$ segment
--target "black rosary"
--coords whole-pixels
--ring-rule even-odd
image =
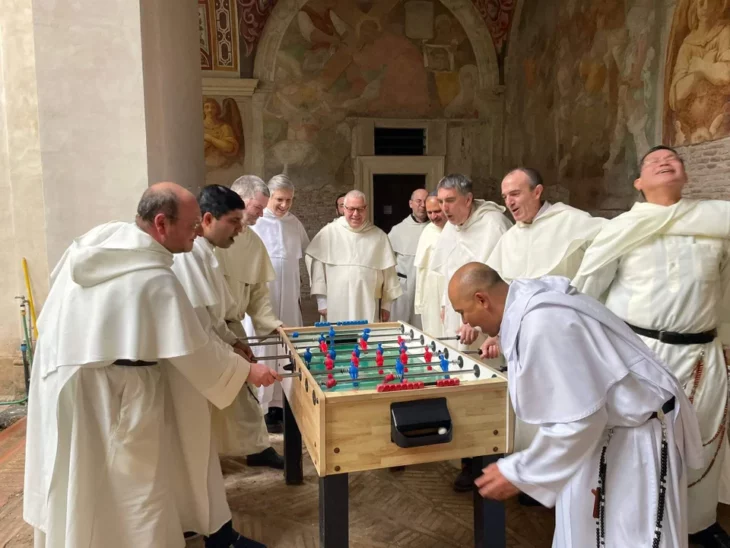
[[[596,548],[605,548],[605,530],[606,472],[607,468],[606,453],[614,430],[610,429],[605,443],[602,448],[599,462],[598,479],[598,488],[593,491],[595,498],[593,517],[596,521]],[[659,417],[662,431],[660,476],[658,499],[654,535],[651,548],[659,548],[662,532],[662,528],[665,509],[666,489],[666,482],[668,467],[668,446],[664,416]]]

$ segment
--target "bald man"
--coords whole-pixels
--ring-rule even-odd
[[[353,320],[366,320],[370,322],[389,321],[392,302],[403,293],[396,272],[396,260],[390,243],[385,233],[368,221],[366,196],[360,191],[354,190],[347,193],[344,204],[344,215],[322,228],[307,247],[305,259],[311,283],[311,294],[317,298],[318,309],[322,318],[330,322]]]
[[[27,433],[24,519],[35,528],[35,548],[81,547],[184,546],[183,531],[196,531],[207,535],[206,548],[243,546],[244,541],[233,529],[220,468],[211,443],[201,443],[199,432],[210,432],[209,402],[222,409],[232,402],[247,379],[254,382],[251,364],[207,332],[171,267],[174,254],[189,252],[201,230],[201,213],[194,195],[171,182],[150,186],[139,201],[136,223],[112,222],[94,228],[71,244],[52,274],[52,286],[38,322],[40,334],[31,381]]]
[[[501,336],[502,349],[508,362],[510,395],[517,418],[540,427],[530,446],[487,467],[476,481],[481,496],[502,501],[522,491],[549,507],[556,506],[554,548],[577,548],[597,545],[615,547],[687,547],[687,466],[700,467],[703,458],[698,424],[691,406],[677,380],[621,319],[590,297],[577,293],[566,278],[549,276],[531,280],[515,280],[508,286],[492,268],[480,263],[469,263],[458,270],[449,283],[448,292],[453,308],[471,325],[481,327],[485,333]]]
[[[447,221],[440,205],[437,194],[433,193],[427,197],[425,205],[427,214],[430,222],[424,229],[419,239],[414,260],[414,265],[416,269],[416,287],[414,299],[414,307],[415,313],[420,315],[423,331],[433,337],[439,337],[443,335],[443,325],[441,317],[441,310],[442,296],[445,291],[443,276],[431,268],[430,264],[437,241]]]
[[[416,270],[414,262],[420,236],[429,224],[425,204],[428,193],[425,189],[417,189],[412,194],[409,201],[411,212],[403,221],[395,225],[388,234],[397,262],[396,268],[403,294],[394,301],[391,311],[391,321],[403,321],[421,329],[421,316],[415,312],[414,306],[416,286]]]

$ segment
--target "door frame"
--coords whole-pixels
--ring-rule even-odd
[[[355,179],[355,189],[359,190],[365,194],[368,206],[368,219],[373,222],[374,195],[373,190],[373,174],[424,174],[426,181],[426,189],[430,192],[436,189],[437,184],[444,175],[445,156],[356,156],[354,165]]]

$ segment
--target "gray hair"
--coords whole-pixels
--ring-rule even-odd
[[[437,189],[433,191],[429,192],[428,197],[437,197],[438,195]]]
[[[462,174],[451,174],[442,178],[437,185],[437,190],[444,189],[456,189],[458,193],[465,196],[470,193],[473,193],[473,184],[470,178]]]
[[[421,191],[426,191],[428,196],[428,191],[424,188],[416,188],[412,193],[410,197],[410,200],[413,200],[414,198],[415,193]]]
[[[235,180],[231,185],[231,189],[238,194],[246,203],[249,200],[254,199],[256,195],[260,193],[269,198],[270,196],[270,192],[267,186],[260,177],[253,175],[244,175]]]
[[[281,190],[293,192],[294,194],[295,188],[289,177],[285,174],[279,174],[274,176],[268,181],[267,186],[271,193]]]
[[[350,190],[345,196],[344,204],[345,203],[346,204],[348,200],[348,198],[351,199],[362,199],[362,200],[366,206],[367,204],[367,199],[365,194],[359,190]]]
[[[542,177],[540,173],[536,170],[532,168],[526,167],[517,167],[509,172],[505,175],[505,179],[508,176],[518,172],[522,173],[527,177],[530,190],[535,190],[538,185],[544,185]]]
[[[173,223],[177,220],[179,207],[179,200],[177,195],[171,189],[161,189],[150,186],[143,194],[137,206],[137,215],[138,219],[147,223],[152,223],[158,214],[162,214]]]

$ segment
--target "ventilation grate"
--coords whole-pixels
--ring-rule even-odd
[[[425,153],[425,128],[380,128],[376,127],[374,131],[374,147],[375,155],[400,156],[423,156]]]

